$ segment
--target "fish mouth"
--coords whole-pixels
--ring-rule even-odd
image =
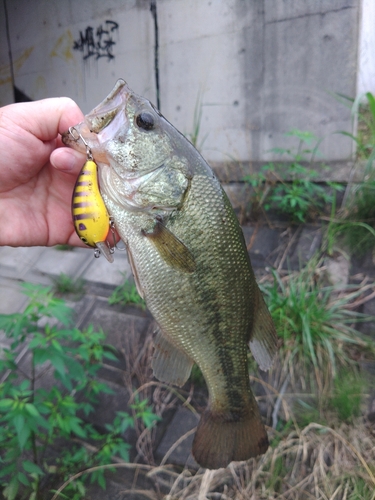
[[[86,144],[94,152],[100,153],[102,149],[101,144],[113,137],[113,128],[127,127],[127,121],[126,114],[120,112],[126,104],[132,92],[125,81],[123,79],[119,79],[112,90],[104,100],[85,116],[84,121],[70,128],[62,134],[62,142],[66,145],[78,151],[83,153],[87,152]]]

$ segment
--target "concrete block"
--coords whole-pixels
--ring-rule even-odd
[[[356,94],[355,68],[357,63],[358,25],[358,15],[359,1],[349,0],[290,2],[277,2],[277,9],[273,0],[266,0],[265,5],[264,50],[264,77],[262,139],[262,149],[264,153],[274,147],[297,147],[297,140],[283,136],[286,132],[294,128],[311,131],[321,138],[325,138],[319,148],[325,158],[332,160],[348,157],[353,151],[353,141],[348,141],[344,135],[336,134],[333,141],[332,134],[340,130],[351,131],[350,110],[336,100],[330,93],[337,92],[351,96]],[[279,156],[274,153],[267,153],[265,157],[271,159]],[[343,53],[343,58],[336,56]]]
[[[78,277],[83,273],[87,266],[91,255],[94,256],[87,250],[79,248],[67,251],[59,250],[53,247],[45,248],[45,249],[38,260],[33,267],[33,271],[44,275],[57,276],[63,273],[71,277]]]
[[[156,451],[156,455],[159,460],[163,459],[165,455],[180,438],[197,426],[199,418],[186,408],[180,407],[176,412],[163,437]],[[191,450],[194,434],[192,433],[185,439],[183,439],[171,453],[167,459],[167,463],[171,463],[176,465],[187,466],[195,468],[199,468],[199,466],[192,457]]]
[[[327,279],[329,284],[333,286],[337,291],[344,290],[349,282],[350,272],[350,261],[349,257],[343,254],[338,254],[333,257],[326,257],[324,261],[325,267],[325,275]]]
[[[5,246],[0,248],[0,276],[16,279],[24,279],[26,274],[41,258],[45,250],[45,247],[11,247]]]
[[[91,282],[98,282],[109,285],[117,286],[123,283],[125,279],[129,279],[131,276],[131,269],[125,253],[117,251],[114,255],[114,262],[110,263],[102,256],[96,260],[93,255],[87,267],[82,275],[83,278]]]
[[[272,260],[271,255],[278,247],[281,230],[272,229],[266,226],[261,226],[256,229],[256,233],[252,242],[255,226],[243,226],[242,228],[244,233],[245,241],[248,247],[252,266],[262,268],[272,264]]]
[[[280,22],[289,19],[293,19],[317,15],[323,16],[328,13],[333,11],[334,12],[355,8],[358,3],[354,0],[320,0],[300,2],[275,2],[272,0],[265,0],[265,23]]]
[[[11,63],[9,59],[9,54],[8,50],[0,50],[0,65],[1,69],[0,88],[0,107],[4,106],[8,104],[13,103],[14,99],[14,95],[12,81],[11,67]],[[5,10],[6,6],[4,3],[0,8],[0,47],[4,48],[8,46],[7,36],[6,21]]]
[[[360,331],[367,335],[371,338],[374,343],[375,341],[375,300],[373,299],[367,302],[363,305],[362,312],[366,315],[371,316],[373,320],[360,323],[356,326]]]
[[[291,269],[301,269],[312,257],[320,248],[322,240],[322,231],[321,227],[313,227],[307,226],[303,227],[297,242],[291,255],[288,261]]]
[[[6,278],[0,277],[0,314],[11,314],[23,311],[29,299],[26,295],[22,293],[22,289],[19,283],[12,280]]]
[[[351,257],[351,275],[355,275],[359,273],[364,273],[374,279],[375,277],[375,254],[368,250],[365,254],[361,255],[353,254]]]
[[[242,183],[232,183],[228,184],[224,184],[223,187],[233,207],[236,214],[240,221],[243,220],[250,211],[251,205],[251,197],[253,193],[253,189],[248,184]]]

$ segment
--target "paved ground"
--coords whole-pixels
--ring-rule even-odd
[[[104,258],[94,259],[93,251],[78,248],[68,251],[42,247],[24,248],[1,247],[0,252],[0,313],[10,313],[23,310],[28,298],[21,293],[20,284],[25,281],[50,285],[56,277],[63,273],[74,278],[82,277],[85,281],[85,293],[77,300],[66,299],[74,309],[76,325],[81,329],[91,324],[96,328],[102,328],[107,335],[107,342],[115,346],[119,354],[119,363],[106,363],[100,371],[100,376],[110,384],[115,392],[115,396],[104,395],[91,420],[99,429],[112,420],[116,411],[129,409],[128,404],[132,388],[143,386],[142,395],[149,398],[155,406],[156,411],[163,414],[163,420],[150,435],[138,429],[124,436],[132,445],[131,459],[143,462],[143,456],[158,463],[163,460],[174,464],[196,466],[190,452],[193,434],[188,432],[197,424],[197,417],[179,403],[176,397],[167,389],[150,384],[153,380],[149,359],[152,352],[153,321],[148,312],[136,307],[109,306],[108,298],[115,287],[131,276],[129,265],[125,252],[115,252],[115,263],[109,264]],[[246,226],[244,232],[256,274],[260,276],[269,265],[296,269],[310,258],[321,244],[321,229],[316,226],[304,226],[292,231],[286,228],[272,229],[266,226]],[[106,498],[118,500],[147,498],[140,493],[126,493],[129,489],[148,488],[149,481],[141,473],[134,483],[134,473],[122,470],[109,483]],[[374,275],[374,264],[366,261],[352,263],[356,271]],[[341,277],[349,268],[345,265],[334,272]],[[102,493],[93,490],[90,499],[102,498]],[[368,312],[375,312],[374,302],[366,304]],[[0,334],[0,348],[8,341]],[[174,447],[174,443],[186,433],[187,437]],[[27,355],[26,349],[18,361],[22,363]],[[48,385],[48,372],[44,380]]]

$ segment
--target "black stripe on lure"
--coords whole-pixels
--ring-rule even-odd
[[[109,262],[113,262],[113,250],[107,240],[108,235],[112,227],[111,220],[99,190],[98,179],[98,168],[93,158],[91,151],[89,147],[80,134],[78,138],[74,136],[73,131],[78,132],[72,126],[69,131],[74,140],[82,140],[86,146],[87,160],[80,172],[74,187],[71,207],[75,230],[80,239],[87,245],[95,249],[95,257],[99,257],[102,252]]]

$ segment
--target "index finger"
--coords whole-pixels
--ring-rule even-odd
[[[19,126],[30,132],[36,137],[44,142],[51,141],[71,126],[83,120],[83,114],[76,103],[72,99],[65,97],[49,98],[37,101],[13,104],[2,108],[1,113]]]

